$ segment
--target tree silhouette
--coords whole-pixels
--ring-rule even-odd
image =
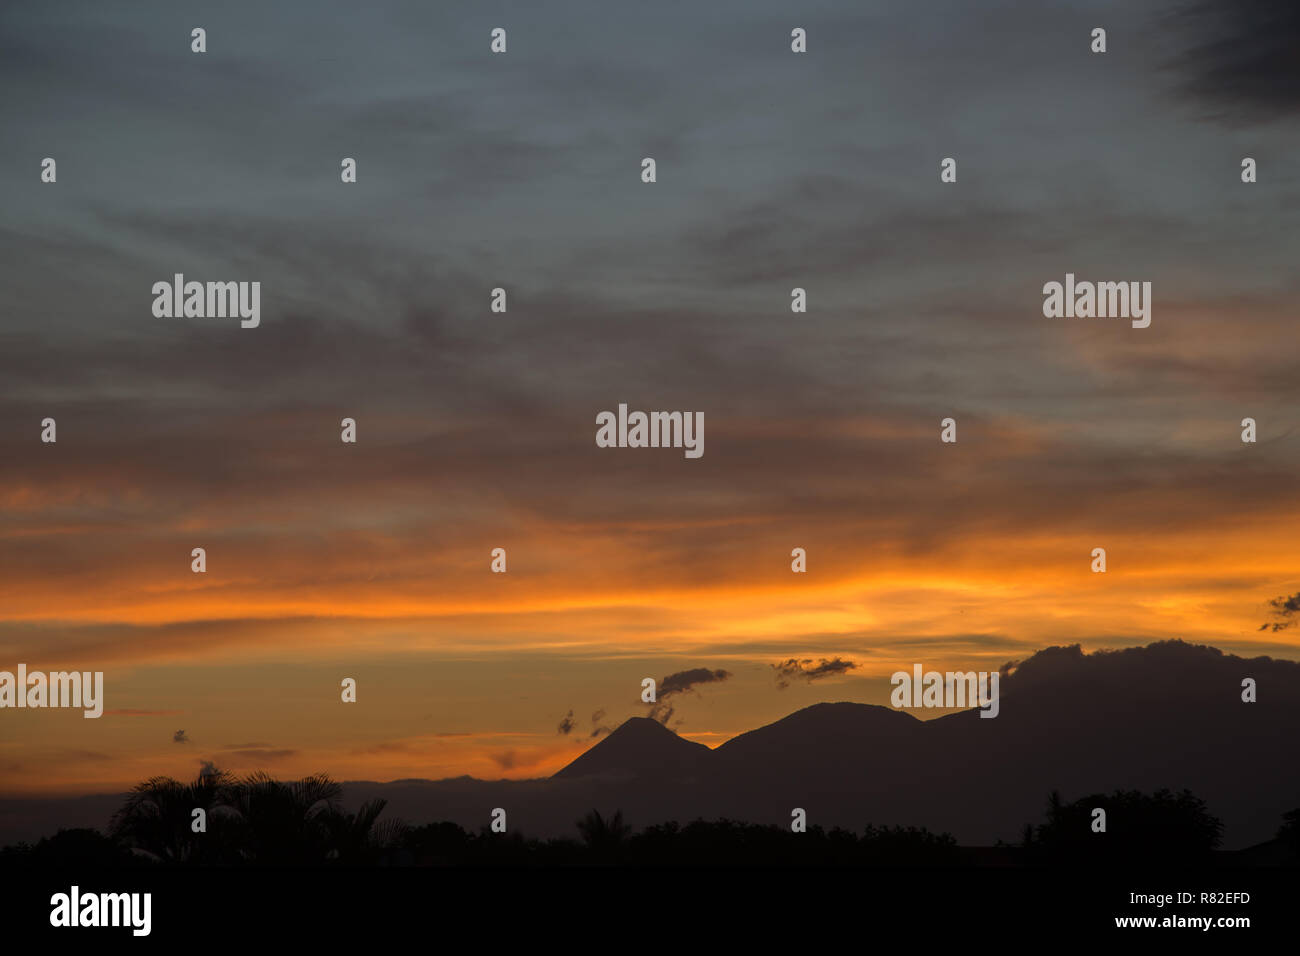
[[[153,777],[135,786],[110,822],[110,832],[113,837],[148,859],[161,863],[216,862],[234,825],[231,803],[238,789],[232,775],[209,767],[191,783],[186,784],[164,776]],[[203,809],[207,817],[207,833],[193,832],[194,809]]]
[[[1300,862],[1300,807],[1286,812],[1283,816],[1283,824],[1279,829],[1275,838],[1285,847],[1289,854],[1290,859],[1295,862]]]
[[[338,806],[343,787],[323,773],[284,783],[261,771],[240,779],[209,766],[193,783],[185,784],[168,777],[154,777],[134,787],[111,821],[111,839],[149,861],[171,864],[196,863],[246,863],[286,865],[334,862],[350,864],[375,862],[401,842],[407,826],[398,820],[379,821],[387,801],[376,798],[352,813]],[[205,809],[207,832],[193,832],[193,810]]]
[[[597,857],[611,857],[620,850],[632,832],[632,828],[624,822],[621,810],[616,811],[612,817],[605,819],[597,810],[593,809],[586,815],[577,821],[576,825],[585,845]]]
[[[127,863],[285,865],[563,865],[576,864],[823,865],[924,866],[954,864],[968,858],[951,835],[914,827],[867,827],[861,833],[812,825],[802,834],[785,826],[727,820],[660,823],[635,833],[618,810],[607,817],[594,808],[575,823],[581,839],[532,840],[519,833],[468,832],[450,821],[411,827],[399,820],[381,820],[387,801],[375,798],[351,813],[339,805],[343,787],[324,773],[284,782],[259,772],[240,779],[210,767],[190,784],[159,776],[136,785],[112,818],[109,838],[90,830],[64,831],[35,845],[21,844],[0,850],[0,867],[41,865],[52,860],[100,867]],[[1042,824],[1026,825],[1012,862],[1085,864],[1155,859],[1164,862],[1208,862],[1221,837],[1222,824],[1193,793],[1159,790],[1152,794],[1130,791],[1088,795],[1067,804],[1056,790],[1048,795]],[[1300,859],[1300,810],[1286,812],[1276,840],[1293,859]],[[1107,810],[1107,832],[1093,832],[1093,808]],[[193,810],[207,810],[207,832],[193,832]]]
[[[1045,822],[1037,827],[1036,840],[1030,849],[1041,858],[1059,862],[1097,862],[1143,858],[1187,862],[1206,859],[1221,841],[1222,822],[1209,813],[1205,803],[1187,790],[1176,793],[1162,789],[1150,795],[1135,791],[1116,791],[1110,795],[1092,794],[1068,804],[1063,803],[1059,793],[1054,791],[1049,795]],[[1106,810],[1106,832],[1094,832],[1092,828],[1094,807]]]
[[[61,869],[78,868],[120,868],[141,864],[143,860],[120,842],[102,834],[96,830],[84,828],[59,829],[54,836],[42,838],[33,846],[23,842],[0,849],[0,868],[19,866]]]
[[[341,812],[337,805],[343,787],[323,773],[288,782],[278,781],[263,772],[257,772],[241,780],[235,789],[233,808],[241,821],[242,853],[244,858],[261,864],[284,865],[323,862],[330,854],[331,819]]]
[[[334,810],[324,813],[323,820],[328,834],[330,847],[326,858],[348,864],[373,863],[385,852],[396,847],[406,834],[407,826],[400,820],[376,822],[388,802],[381,798],[366,802],[355,814]]]

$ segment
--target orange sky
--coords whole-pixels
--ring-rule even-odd
[[[1296,657],[1290,631],[1258,632],[1270,613],[1264,602],[1292,588],[1293,545],[1275,532],[1293,516],[1151,535],[1124,531],[1064,534],[1050,526],[1004,538],[981,532],[941,540],[915,554],[901,543],[826,526],[792,530],[777,519],[707,526],[718,546],[711,565],[683,557],[697,582],[661,554],[679,528],[647,527],[652,553],[625,546],[623,529],[554,538],[550,549],[537,532],[484,542],[508,547],[507,574],[491,574],[487,549],[426,552],[372,535],[362,548],[283,547],[259,558],[249,546],[233,557],[210,545],[207,575],[192,574],[178,535],[173,573],[162,573],[157,553],[87,571],[67,596],[48,579],[7,576],[3,590],[6,658],[36,669],[104,669],[107,714],[95,721],[64,711],[8,711],[0,756],[5,792],[110,791],[156,773],[190,776],[204,759],[240,772],[262,769],[289,776],[325,770],[341,780],[453,776],[524,777],[551,773],[593,743],[592,732],[648,710],[638,700],[641,680],[695,667],[726,668],[733,677],[677,697],[674,724],[682,734],[711,745],[820,699],[887,703],[889,674],[917,662],[940,669],[990,669],[1049,644],[1082,642],[1086,650],[1175,637],[1253,654]],[[844,675],[778,690],[771,664],[790,657],[848,659],[858,666]],[[808,548],[808,574],[790,572],[789,547]],[[358,703],[340,702],[339,681],[347,675],[358,679]],[[1107,574],[1089,570],[1094,545],[1108,548]],[[383,577],[370,571],[376,553],[388,555]],[[576,726],[565,736],[556,727],[570,709]],[[314,567],[329,586],[305,579]]]

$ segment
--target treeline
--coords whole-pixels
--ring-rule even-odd
[[[472,834],[449,822],[410,828],[392,862],[411,865],[538,865],[601,864],[664,866],[697,865],[749,866],[778,865],[942,865],[957,862],[958,847],[952,835],[933,833],[924,828],[868,827],[861,833],[810,825],[805,833],[793,833],[789,828],[727,820],[661,823],[634,832],[622,819],[621,811],[607,817],[594,809],[577,822],[579,839],[534,840],[518,834],[494,834],[485,829]]]
[[[1043,823],[1026,825],[1020,842],[991,848],[961,848],[951,835],[912,827],[868,827],[860,832],[811,825],[801,834],[784,827],[723,820],[656,824],[635,832],[618,811],[606,815],[594,809],[576,822],[577,838],[539,840],[514,832],[469,831],[449,821],[415,826],[396,820],[380,820],[386,801],[374,800],[351,812],[341,808],[342,786],[324,775],[282,782],[260,773],[241,778],[211,770],[189,784],[158,776],[135,787],[111,820],[107,834],[87,829],[63,830],[32,845],[24,843],[0,849],[0,867],[229,866],[393,866],[716,865],[737,866],[794,865],[939,866],[984,862],[1007,865],[1110,864],[1119,861],[1209,863],[1221,841],[1222,824],[1193,793],[1162,791],[1149,795],[1134,791],[1090,795],[1067,804],[1055,792],[1048,798]],[[1281,862],[1300,861],[1300,812],[1287,813],[1276,842]],[[1097,809],[1105,809],[1105,831],[1099,833]]]
[[[1110,863],[1115,862],[1206,863],[1221,843],[1223,827],[1221,821],[1210,813],[1205,803],[1189,791],[1160,790],[1150,795],[1135,791],[1116,791],[1110,794],[1093,794],[1065,804],[1057,791],[1049,795],[1043,824],[1025,826],[1020,845],[1029,863]]]

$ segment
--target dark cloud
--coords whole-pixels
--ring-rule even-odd
[[[1258,629],[1262,631],[1267,630],[1276,633],[1289,628],[1296,624],[1296,616],[1300,611],[1300,592],[1288,597],[1284,596],[1270,600],[1269,604],[1273,609],[1272,614],[1280,620],[1262,623]]]
[[[517,765],[519,757],[517,751],[513,749],[509,749],[504,751],[493,753],[488,756],[500,767],[504,770],[508,770],[512,769]]]
[[[1170,67],[1182,76],[1181,91],[1185,96],[1204,107],[1206,113],[1227,124],[1238,125],[1293,116],[1300,111],[1300,4],[1292,0],[1195,0],[1182,9],[1176,23],[1188,29],[1189,47],[1175,58]]]
[[[710,669],[702,667],[676,672],[666,676],[659,681],[656,690],[656,702],[651,706],[649,716],[666,725],[675,713],[675,707],[668,703],[668,698],[690,691],[697,685],[723,681],[731,677],[731,673],[723,669]]]
[[[856,663],[838,657],[831,659],[822,658],[816,664],[811,658],[799,659],[791,658],[777,664],[770,665],[775,672],[776,681],[778,689],[786,689],[792,680],[801,679],[811,682],[846,672],[857,667]]]
[[[688,670],[676,672],[663,678],[657,685],[657,696],[660,700],[668,696],[688,691],[698,684],[717,682],[725,680],[731,676],[730,672],[723,669],[696,668]]]
[[[574,716],[574,712],[571,708],[560,722],[557,728],[557,732],[563,735],[567,735],[571,733],[575,725]]]
[[[189,743],[190,741],[184,729],[175,731],[173,738],[173,742],[182,744],[185,743]]]

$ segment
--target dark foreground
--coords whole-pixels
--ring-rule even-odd
[[[803,949],[862,947],[897,940],[925,948],[937,941],[979,945],[1133,935],[1141,947],[1212,938],[1218,945],[1273,937],[1293,922],[1299,872],[1295,867],[1235,867],[1224,861],[1212,868],[979,866],[909,867],[638,867],[587,865],[558,867],[216,868],[35,869],[0,873],[0,911],[9,941],[147,946],[156,941],[189,945],[207,939],[231,945],[328,942],[466,949],[506,945],[603,947],[640,951],[676,944],[693,950],[706,943],[761,946],[798,945]],[[51,927],[51,898],[75,886],[84,894],[147,892],[151,895],[149,936],[136,938],[129,927]],[[1154,926],[1117,926],[1117,919],[1154,917]],[[1245,918],[1249,926],[1220,925]]]

